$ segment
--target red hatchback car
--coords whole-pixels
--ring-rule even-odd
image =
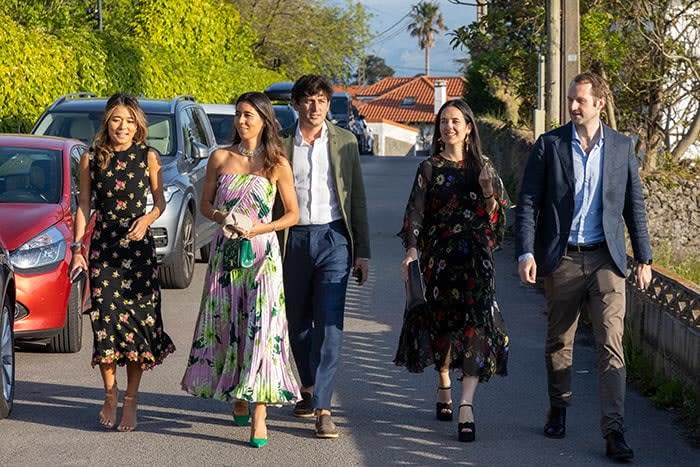
[[[55,352],[78,352],[82,342],[82,316],[88,291],[86,278],[71,284],[68,272],[72,255],[70,247],[73,240],[73,225],[78,203],[79,182],[79,159],[89,148],[79,140],[31,135],[0,135],[0,235],[10,253],[10,260],[15,271],[16,293],[16,306],[14,312],[14,331],[16,339],[47,340],[49,350]],[[92,221],[85,236],[85,241],[89,243]]]

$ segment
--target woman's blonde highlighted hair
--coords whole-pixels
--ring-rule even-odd
[[[125,93],[118,93],[113,95],[108,99],[99,129],[96,133],[92,145],[92,150],[96,158],[97,164],[102,170],[106,169],[113,155],[113,145],[109,138],[108,123],[117,106],[124,106],[130,111],[134,118],[137,127],[134,137],[133,142],[137,144],[145,143],[148,133],[146,117],[140,105],[135,97]]]

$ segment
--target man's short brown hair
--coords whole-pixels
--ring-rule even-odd
[[[608,98],[609,89],[607,81],[596,73],[590,71],[586,71],[577,75],[573,78],[573,82],[578,84],[585,83],[590,83],[592,87],[592,95],[598,98]]]
[[[321,92],[330,100],[333,93],[333,89],[328,79],[320,75],[310,75],[312,74],[302,76],[296,81],[292,89],[292,101],[298,103],[303,99],[310,96],[313,96]]]

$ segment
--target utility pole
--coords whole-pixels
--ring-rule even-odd
[[[545,129],[549,130],[560,125],[561,81],[560,77],[561,67],[561,2],[565,0],[547,0],[547,50],[545,78],[546,85],[545,98]]]
[[[561,118],[561,122],[568,121],[568,104],[567,99],[568,87],[573,79],[580,71],[580,24],[579,0],[562,0],[563,25],[562,36],[563,41],[562,48],[562,52],[564,59],[561,63],[561,73],[562,77],[561,84],[562,95]]]
[[[89,18],[95,21],[99,31],[103,31],[103,19],[102,4],[102,0],[98,0],[96,7],[90,6],[85,10]]]
[[[488,4],[486,0],[477,0],[476,5],[476,18],[478,23],[482,18],[486,16],[488,12]]]
[[[537,102],[533,117],[534,119],[534,134],[535,140],[538,136],[546,131],[546,118],[547,116],[545,108],[545,96],[546,92],[545,77],[545,56],[541,54],[538,57],[537,86]]]
[[[99,30],[102,31],[103,29],[103,15],[102,4],[102,0],[98,0],[98,5],[99,25]]]
[[[366,84],[366,82],[365,65],[367,60],[367,56],[364,56],[360,61],[356,74],[356,81],[358,85],[362,85]]]

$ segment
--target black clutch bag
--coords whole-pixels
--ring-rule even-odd
[[[411,310],[415,308],[426,304],[425,287],[418,260],[414,260],[408,264],[408,279],[406,283],[406,306],[407,310]]]

